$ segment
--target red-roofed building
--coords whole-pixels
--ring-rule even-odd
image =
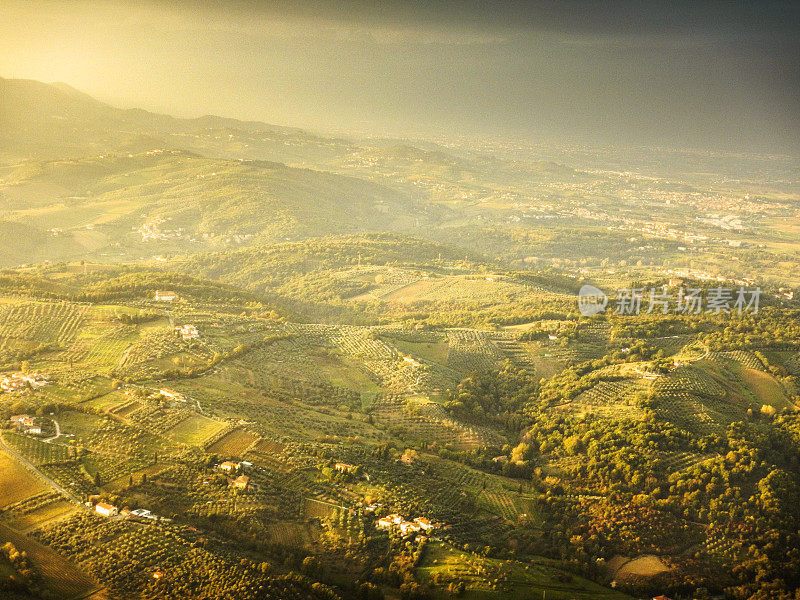
[[[248,487],[250,478],[246,475],[240,475],[232,482],[232,486],[237,489],[246,490]]]
[[[95,511],[103,516],[110,517],[114,516],[118,514],[118,509],[114,506],[107,503],[102,502],[95,505]]]

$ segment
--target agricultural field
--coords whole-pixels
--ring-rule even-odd
[[[115,390],[106,394],[92,398],[81,403],[82,406],[90,407],[104,412],[117,414],[122,407],[126,406],[132,402],[131,396],[126,395],[123,391]]]
[[[82,368],[89,369],[97,373],[108,375],[117,367],[127,347],[139,337],[135,327],[123,324],[111,319],[105,314],[101,312],[83,326],[65,356],[72,364],[79,363]]]
[[[445,444],[450,444],[460,449],[471,449],[484,445],[503,445],[505,441],[500,433],[481,426],[474,426],[462,423],[452,418],[439,403],[433,401],[428,397],[419,395],[407,397],[394,395],[384,397],[372,407],[370,413],[377,421],[387,424],[393,431],[418,442],[424,440]]]
[[[707,361],[698,361],[689,366],[679,367],[669,374],[653,380],[652,389],[658,400],[658,409],[667,420],[705,432],[717,430],[730,422],[744,417],[748,403],[734,392],[730,384],[719,383],[722,379],[718,371],[720,365]]]
[[[381,301],[407,304],[422,303],[426,301],[455,302],[494,303],[501,299],[509,301],[517,300],[529,293],[526,287],[515,282],[503,280],[499,275],[470,275],[455,276],[424,276],[418,281],[406,285],[381,296]]]
[[[622,581],[639,577],[652,577],[670,570],[669,566],[664,563],[659,557],[652,555],[644,555],[630,559],[626,557],[615,557],[608,563],[612,563],[616,559],[623,564],[617,568],[613,569],[612,575],[615,580]]]
[[[226,455],[241,456],[259,440],[258,436],[243,428],[236,428],[205,447],[207,451],[214,454]]]
[[[449,348],[446,340],[438,340],[436,339],[429,341],[409,339],[403,339],[399,337],[391,338],[391,343],[404,353],[423,360],[429,362],[447,365],[449,353]]]
[[[393,541],[373,526],[364,506],[378,501],[380,514],[423,515],[443,525],[411,571],[416,582],[432,584],[431,598],[446,598],[450,583],[463,582],[465,598],[626,598],[624,594],[591,582],[594,571],[579,575],[540,555],[554,537],[552,522],[564,523],[571,540],[595,543],[583,526],[585,516],[607,528],[609,554],[638,556],[666,543],[636,528],[656,517],[624,513],[610,498],[608,481],[629,469],[653,469],[659,476],[641,475],[638,496],[661,493],[660,501],[678,502],[653,482],[664,480],[677,487],[717,465],[729,451],[685,442],[653,443],[641,456],[610,440],[599,447],[591,442],[629,433],[658,440],[659,432],[634,433],[658,420],[700,439],[704,433],[723,433],[728,425],[769,403],[781,416],[791,410],[791,378],[767,372],[755,353],[737,350],[711,351],[707,344],[667,335],[650,348],[678,364],[658,367],[652,356],[621,358],[620,346],[637,343],[631,338],[612,340],[613,326],[600,322],[581,325],[574,340],[564,319],[491,330],[467,327],[412,327],[407,324],[353,325],[281,322],[185,301],[170,315],[174,321],[197,323],[203,339],[187,344],[173,335],[168,320],[149,308],[87,304],[81,311],[83,326],[33,364],[48,364],[53,383],[35,392],[0,398],[32,411],[47,405],[62,434],[51,443],[12,432],[3,434],[7,443],[77,498],[100,497],[162,513],[181,527],[258,545],[270,564],[283,564],[288,550],[317,557],[330,584],[345,587],[358,569],[341,569],[343,545],[363,560],[382,560]],[[109,528],[92,516],[91,548],[79,552],[79,567],[115,590],[131,583],[136,564],[178,572],[177,557],[188,558],[186,533]],[[86,515],[26,471],[7,492],[3,521],[20,534],[32,534],[58,546],[66,532]],[[672,545],[657,557],[629,561],[618,579],[628,592],[645,581],[681,575]],[[506,420],[452,412],[455,386],[479,385],[498,407],[506,403]],[[121,575],[108,572],[95,558],[123,543],[153,552],[134,555]],[[717,532],[705,550],[726,561],[737,547],[728,534]],[[674,535],[687,543],[706,514],[687,509],[687,530]],[[221,472],[214,463],[228,458],[253,464],[230,475]],[[548,388],[553,400],[543,409],[532,400],[544,384],[562,378]],[[359,466],[358,476],[332,468],[335,460]],[[789,364],[795,353],[769,354],[776,364]],[[233,488],[234,477],[244,473],[250,478],[246,489]],[[410,447],[415,458],[405,464],[401,458]],[[160,389],[177,392],[177,399],[157,394]],[[122,322],[146,315],[143,323]]]
[[[184,373],[196,369],[200,369],[210,366],[211,354],[209,350],[197,344],[190,344],[177,337],[171,328],[160,328],[146,329],[136,341],[125,348],[114,371],[122,377],[138,380],[143,380],[161,377],[166,372],[173,370]]]
[[[57,417],[63,432],[74,435],[78,441],[87,442],[104,423],[105,419],[97,415],[76,410],[74,411],[63,411]]]
[[[349,389],[359,393],[362,397],[373,398],[380,388],[363,370],[354,365],[333,357],[320,357],[317,363],[312,365],[312,370],[323,379],[335,387]]]
[[[0,449],[0,508],[13,504],[40,493],[46,489],[44,482],[37,478],[18,461],[4,450]]]
[[[565,410],[581,415],[593,414],[605,418],[626,418],[639,419],[644,418],[646,412],[636,406],[637,393],[646,393],[650,386],[646,380],[638,379],[621,379],[619,380],[602,380],[588,390],[581,394],[567,405],[556,407],[556,409]]]
[[[41,472],[55,481],[64,488],[79,496],[97,493],[98,489],[91,477],[81,463],[76,461],[65,463],[61,463],[44,465],[39,468]]]
[[[757,401],[765,405],[771,406],[777,410],[788,408],[794,408],[794,404],[788,398],[785,390],[779,381],[769,374],[761,370],[748,367],[743,365],[739,373],[744,383],[753,393]]]
[[[110,484],[113,488],[114,483],[124,479],[128,476],[148,466],[148,460],[141,458],[129,457],[118,455],[109,455],[90,453],[83,456],[79,462],[80,468],[88,474],[94,481],[96,476],[102,485]]]
[[[42,576],[44,587],[56,597],[66,600],[85,598],[100,587],[95,580],[80,568],[71,560],[67,559],[47,546],[0,523],[0,540],[12,542],[17,549],[27,552],[32,561]]]
[[[190,445],[199,446],[203,446],[208,439],[213,437],[226,427],[225,423],[217,421],[201,415],[194,414],[180,421],[165,434],[177,442]]]
[[[109,416],[100,416],[90,413],[75,411],[61,412],[58,417],[62,431],[72,436],[69,443],[101,455],[107,455],[115,461],[121,458],[126,459],[148,460],[156,454],[170,455],[170,441],[143,428],[125,423]]]
[[[136,483],[147,477],[156,477],[171,467],[170,463],[163,462],[152,464],[142,467],[148,461],[130,461],[125,465],[127,468],[116,473],[112,473],[109,479],[102,483],[102,489],[110,493],[122,492],[130,486],[131,477]],[[114,475],[118,476],[114,479]]]
[[[22,360],[34,357],[41,352],[50,351],[70,345],[79,333],[89,311],[88,306],[62,302],[2,302],[0,306],[0,345],[5,361],[11,359]]]
[[[310,441],[328,435],[378,437],[383,434],[366,421],[366,416],[354,418],[354,407],[349,404],[343,404],[342,396],[331,396],[329,389],[309,388],[305,386],[293,386],[283,390],[249,384],[245,378],[247,372],[234,363],[204,377],[176,382],[175,389],[191,397],[205,409],[213,405],[216,418],[239,419],[258,424],[263,430],[263,434],[277,439],[290,438]],[[361,408],[361,399],[347,396],[357,407]]]
[[[8,445],[35,465],[40,465],[65,462],[73,458],[73,452],[71,452],[69,447],[58,443],[46,443],[36,438],[11,432],[4,434],[3,439]]]
[[[447,587],[448,582],[464,582],[465,588],[462,598],[485,599],[548,598],[559,600],[588,600],[593,599],[628,600],[630,596],[601,587],[585,579],[555,570],[534,560],[527,564],[515,561],[503,561],[485,558],[458,550],[444,543],[432,542],[426,548],[424,557],[417,570],[424,581],[437,581],[440,586]],[[447,598],[446,591],[438,597]]]
[[[80,509],[73,503],[63,499],[60,495],[49,493],[31,498],[26,501],[4,509],[3,515],[7,524],[21,533],[26,534],[44,526],[48,526],[68,517]]]
[[[276,521],[268,524],[267,528],[267,533],[272,541],[282,545],[307,549],[311,550],[315,548],[322,532],[312,524],[308,523],[300,523],[293,521]]]

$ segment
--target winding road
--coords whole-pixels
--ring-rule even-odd
[[[55,426],[56,431],[56,435],[52,437],[43,440],[43,442],[49,443],[61,436],[61,432],[59,423],[54,419],[51,419]]]

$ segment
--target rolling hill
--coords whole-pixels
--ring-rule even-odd
[[[0,220],[7,221],[11,234],[51,240],[53,244],[22,245],[0,256],[0,264],[9,266],[23,262],[87,258],[119,261],[156,255],[217,250],[325,235],[336,235],[375,231],[407,231],[428,225],[442,210],[419,205],[397,190],[360,179],[263,161],[209,159],[190,152],[160,148],[136,154],[100,155],[90,158],[49,161],[29,161],[5,170],[0,189]]]

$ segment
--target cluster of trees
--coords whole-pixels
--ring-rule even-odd
[[[130,312],[122,310],[117,310],[112,314],[112,318],[126,325],[136,325],[156,320],[162,317],[161,314],[151,311],[143,311],[139,310],[134,312]]]
[[[41,587],[41,576],[31,563],[25,551],[20,551],[10,542],[6,542],[0,548],[0,567],[6,562],[12,573],[6,577],[0,576],[0,592],[14,592],[31,594],[40,597],[48,598],[48,593]]]
[[[768,427],[759,421],[733,423],[727,430],[701,436],[656,419],[647,394],[642,394],[638,404],[648,415],[641,421],[556,416],[547,408],[570,400],[601,381],[616,377],[613,365],[632,360],[652,360],[654,370],[668,371],[672,361],[642,340],[600,359],[576,365],[539,384],[521,370],[506,369],[472,376],[449,392],[447,408],[460,419],[507,424],[508,415],[524,414],[525,431],[515,446],[503,448],[509,459],[500,467],[488,458],[493,450],[484,448],[468,452],[439,449],[441,455],[479,468],[528,479],[545,494],[548,526],[542,539],[528,538],[522,547],[576,563],[585,574],[598,578],[596,558],[607,558],[617,553],[668,552],[702,541],[703,532],[713,532],[733,548],[725,555],[706,556],[702,551],[683,562],[676,573],[653,580],[655,587],[630,589],[637,594],[661,589],[690,595],[701,587],[709,593],[727,592],[740,599],[788,598],[800,584],[800,417],[788,413],[776,417]],[[701,318],[688,327],[711,344],[752,335],[751,344],[768,337],[775,320],[758,324],[744,320],[724,329]],[[586,507],[564,494],[573,487],[597,494],[600,512],[587,520]],[[623,336],[679,334],[681,325],[624,328],[618,332]],[[577,457],[581,460],[565,462],[563,479],[545,475],[538,466],[558,457]],[[673,453],[710,457],[680,472],[666,457]],[[760,351],[757,357],[778,376],[786,375]],[[723,577],[713,565],[721,559],[731,572]],[[776,342],[780,349],[788,345],[785,334]]]
[[[0,423],[5,426],[12,415],[21,414],[27,414],[39,416],[44,416],[53,413],[58,414],[65,406],[59,403],[52,402],[38,403],[25,400],[16,400],[10,403],[0,403]]]
[[[406,321],[424,322],[434,326],[494,326],[528,322],[538,319],[564,319],[576,312],[570,297],[548,294],[537,300],[504,302],[489,306],[482,302],[465,302],[455,305],[448,301],[427,301],[408,306],[389,305],[375,301],[352,302],[347,299],[373,288],[374,281],[340,277],[340,270],[362,265],[409,267],[444,274],[498,267],[481,257],[465,256],[464,251],[449,246],[396,234],[377,233],[355,236],[332,236],[196,256],[175,266],[180,270],[239,285],[246,289],[268,293],[273,302],[292,314],[323,322],[333,321],[360,324]],[[526,286],[564,289],[574,287],[574,280],[547,273],[520,273],[509,274],[509,279]]]
[[[697,437],[676,427],[649,419],[643,421],[579,420],[541,415],[523,437],[523,442],[511,451],[514,459],[535,461],[537,456],[580,456],[582,460],[564,467],[566,475],[562,483],[547,482],[547,505],[553,524],[546,533],[547,544],[536,548],[559,558],[577,559],[591,575],[596,557],[607,558],[617,553],[672,552],[681,544],[688,545],[702,541],[704,531],[713,531],[733,543],[727,568],[734,568],[732,581],[709,573],[705,579],[699,575],[712,558],[688,564],[670,584],[673,592],[693,592],[679,581],[696,581],[719,593],[727,585],[733,585],[737,598],[767,598],[766,590],[782,590],[788,594],[800,586],[800,452],[796,436],[800,420],[794,415],[777,417],[774,429],[746,423],[734,423],[723,433]],[[596,505],[605,509],[588,520],[586,508],[560,495],[566,482],[594,490],[605,498]],[[687,452],[719,456],[699,463],[685,471],[675,471],[664,457],[668,452]],[[623,509],[636,516],[619,518]]]
[[[524,424],[523,408],[537,397],[539,384],[528,370],[513,365],[509,360],[499,370],[475,373],[464,379],[453,389],[447,391],[446,396],[445,408],[455,417],[469,422],[498,424],[511,431],[519,431]]]
[[[51,281],[36,273],[20,273],[12,270],[0,271],[0,289],[6,294],[15,294],[35,297],[52,298],[60,298],[63,287]]]
[[[15,369],[24,370],[22,366],[25,362],[36,358],[51,352],[55,352],[63,348],[57,343],[40,343],[24,348],[4,348],[0,364],[0,368],[15,370]]]
[[[602,380],[611,380],[620,379],[619,375],[606,369],[599,370],[622,361],[615,360],[611,355],[603,358],[585,362],[578,365],[570,366],[542,383],[538,397],[539,404],[544,407],[556,405],[571,401],[585,391],[591,388]]]
[[[557,328],[551,325],[538,322],[529,326],[526,330],[517,337],[518,341],[535,341],[547,339],[549,335],[556,334],[562,339],[577,339],[579,335],[578,330],[582,324],[577,321],[561,318]]]
[[[277,570],[268,562],[257,563],[222,548],[218,548],[207,539],[186,540],[176,531],[164,531],[151,525],[153,533],[148,539],[128,538],[125,552],[116,555],[116,560],[109,561],[106,554],[97,555],[92,540],[102,537],[109,539],[119,538],[130,525],[109,522],[88,514],[81,514],[38,534],[43,541],[61,553],[81,562],[88,571],[114,593],[125,596],[138,595],[174,600],[201,597],[211,600],[229,598],[233,595],[244,600],[336,600],[340,597],[333,589],[302,574],[286,569]],[[160,559],[157,565],[146,564],[156,552]],[[157,569],[163,575],[158,578],[151,577]],[[296,562],[298,568],[302,568],[302,556]],[[149,576],[142,578],[143,569]]]
[[[766,348],[773,349],[797,349],[800,345],[800,310],[792,308],[772,307],[765,307],[755,315],[745,313],[740,317],[728,318],[715,329],[706,333],[701,338],[708,346],[715,350],[738,350]]]
[[[79,301],[98,302],[114,300],[149,297],[158,289],[167,289],[174,290],[180,295],[202,301],[229,302],[261,302],[264,298],[252,293],[245,292],[228,285],[190,275],[139,270],[128,267],[122,269],[118,275],[109,277],[108,273],[91,274],[75,278],[81,289],[72,298]]]
[[[698,315],[689,315],[637,314],[636,318],[612,317],[608,319],[612,326],[612,340],[621,338],[642,340],[679,335],[683,335],[715,330],[719,325],[719,319],[703,313]]]
[[[426,550],[426,538],[412,539],[393,536],[390,540],[390,551],[392,559],[387,567],[378,567],[372,573],[370,579],[377,584],[389,585],[400,590],[400,595],[403,600],[426,600],[431,597],[429,587],[420,583],[417,579],[415,573],[416,568],[423,557]]]

